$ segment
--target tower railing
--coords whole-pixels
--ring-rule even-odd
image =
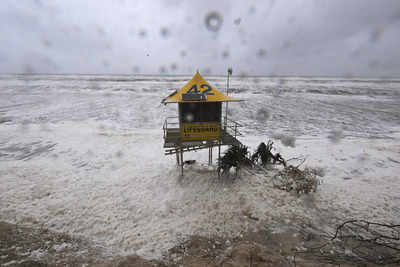
[[[166,118],[163,125],[163,136],[165,140],[167,136],[167,134],[168,129],[179,129],[179,121],[177,116],[170,116]]]
[[[242,133],[238,129],[244,126],[235,121],[228,118],[224,118],[224,131],[229,134],[236,138],[238,136],[242,136]]]

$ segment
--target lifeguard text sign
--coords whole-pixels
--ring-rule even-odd
[[[182,141],[191,141],[212,140],[218,140],[220,136],[220,125],[217,123],[185,123],[187,124],[182,124],[181,129],[181,133]]]

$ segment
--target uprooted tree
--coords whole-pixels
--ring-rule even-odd
[[[241,167],[245,167],[249,168],[253,167],[257,165],[261,162],[261,166],[264,166],[268,164],[281,164],[286,167],[286,162],[283,158],[279,153],[274,154],[271,152],[273,149],[273,141],[268,141],[267,145],[263,142],[259,145],[256,151],[249,157],[250,154],[247,146],[243,145],[234,145],[228,148],[224,155],[218,162],[218,167],[217,169],[218,175],[229,175],[229,172],[232,167],[236,167],[236,176]]]
[[[248,147],[243,145],[238,146],[236,145],[232,145],[224,154],[224,155],[220,160],[219,158],[217,171],[219,176],[222,175],[229,175],[230,169],[233,167],[237,168],[236,169],[236,177],[237,175],[239,170],[242,166],[251,167],[253,164],[249,158],[248,157],[249,152],[248,151]]]
[[[279,153],[276,153],[275,155],[271,152],[273,148],[273,143],[270,139],[267,144],[267,145],[263,142],[258,146],[256,151],[251,157],[251,161],[255,164],[256,164],[261,160],[262,165],[264,166],[267,164],[276,164],[277,162],[281,164],[286,167],[286,162],[283,158]]]

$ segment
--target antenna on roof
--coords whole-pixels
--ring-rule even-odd
[[[227,83],[226,94],[228,97],[229,89],[229,76],[232,75],[232,68],[230,68],[232,67],[228,68],[227,73]],[[228,105],[228,101],[226,102],[225,117],[225,122],[224,126],[226,130],[227,125],[227,121]]]

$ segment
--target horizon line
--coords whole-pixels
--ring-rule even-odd
[[[341,76],[337,75],[320,75],[298,74],[285,75],[273,74],[247,74],[245,75],[241,74],[236,75],[230,75],[230,77],[235,78],[246,78],[269,77],[308,77],[341,78],[351,79],[358,78],[388,79],[390,78],[395,79],[400,79],[400,75],[396,76],[388,75],[375,76],[359,75],[345,75]],[[113,76],[163,76],[168,77],[187,76],[191,76],[194,74],[156,74],[134,73],[74,73],[70,72],[62,73],[48,73],[42,72],[44,73],[38,72],[31,73],[21,72],[8,72],[10,73],[3,72],[5,73],[0,73],[0,75],[52,75],[79,75],[83,76],[85,75],[102,76],[106,75]],[[226,74],[202,74],[203,76],[222,77],[226,77]]]

